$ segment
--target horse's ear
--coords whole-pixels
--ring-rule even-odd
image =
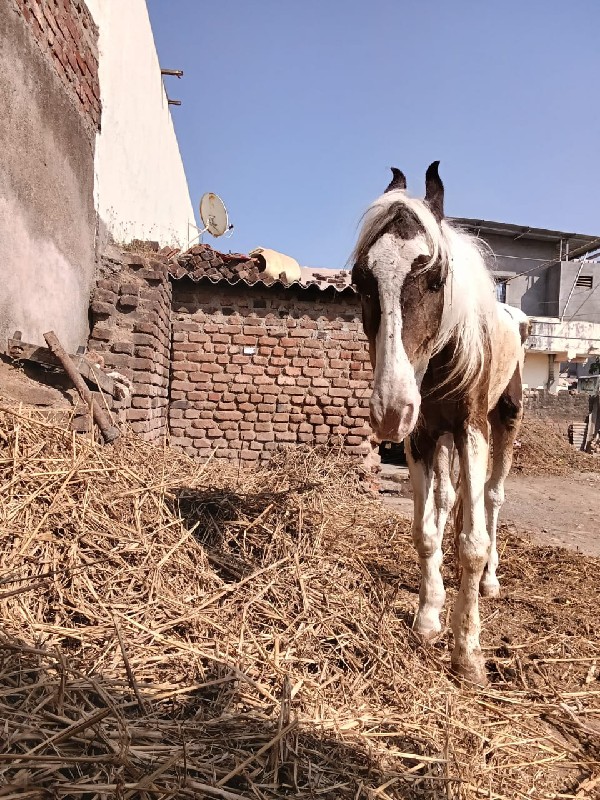
[[[438,172],[440,161],[434,161],[428,168],[426,172],[426,187],[425,200],[428,204],[435,218],[440,222],[444,217],[444,187]]]
[[[393,176],[391,181],[387,187],[384,193],[394,190],[405,190],[407,186],[406,178],[403,172],[399,169],[395,167],[391,167],[392,174]]]

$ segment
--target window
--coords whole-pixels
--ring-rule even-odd
[[[593,283],[593,275],[580,275],[576,281],[576,286],[581,288],[592,289]]]
[[[495,285],[496,292],[496,297],[498,301],[502,303],[506,303],[506,295],[507,283],[506,279],[502,278],[495,278],[496,286]]]

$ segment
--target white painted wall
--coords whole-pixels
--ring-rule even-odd
[[[118,243],[137,239],[157,240],[163,245],[183,246],[187,243],[188,222],[194,223],[194,215],[182,161],[160,72],[160,67],[145,0],[85,0],[99,30],[99,76],[102,105],[101,132],[97,135],[95,161],[95,202],[99,218],[99,234],[102,240],[106,228]]]
[[[523,374],[523,382],[524,388],[535,389],[543,389],[547,388],[549,373],[549,357],[547,353],[539,353],[526,351]]]

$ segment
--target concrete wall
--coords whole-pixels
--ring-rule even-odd
[[[592,263],[586,263],[582,266],[580,261],[560,262],[559,308],[558,315],[567,319],[582,320],[600,323],[600,264]],[[592,289],[574,286],[581,266],[580,276],[592,276]]]
[[[160,67],[146,6],[144,0],[87,0],[87,5],[99,29],[100,84],[103,106],[102,127],[96,143],[95,178],[95,195],[99,221],[100,248],[108,232],[117,242],[128,242],[133,239],[156,240],[165,245],[187,245],[188,223],[195,220],[181,157],[160,72]]]
[[[71,351],[87,340],[87,312],[94,273],[94,240],[95,220],[93,196],[94,135],[100,113],[95,46],[96,31],[84,5],[67,0],[59,7],[50,2],[29,0],[0,0],[0,96],[4,100],[0,123],[0,284],[0,351],[6,348],[6,339],[18,328],[26,341],[44,344],[42,333],[52,328]]]
[[[566,320],[533,318],[531,334],[528,338],[526,346],[529,351],[533,351],[556,354],[560,361],[565,361],[574,359],[585,360],[592,356],[600,354],[600,323],[577,320],[570,321]]]
[[[524,388],[533,389],[546,389],[549,377],[549,356],[545,353],[527,352],[524,365],[523,382]]]
[[[591,290],[576,286],[569,301],[569,295],[581,264],[579,261],[558,261],[559,253],[555,243],[494,235],[482,234],[482,238],[490,245],[496,257],[490,263],[497,278],[506,277],[510,279],[506,292],[506,303],[518,307],[531,316],[557,317],[561,316],[600,323],[600,291],[594,291],[600,281],[600,265],[592,263],[584,265],[580,275],[593,275],[593,285]]]
[[[512,280],[507,284],[506,302],[510,305],[521,308],[526,314],[535,315],[554,316],[557,312],[558,295],[553,296],[552,289],[551,269],[544,265],[558,257],[558,251],[554,243],[487,234],[480,234],[493,250],[495,257],[490,263],[495,274],[499,277],[509,277],[519,274],[518,278]]]

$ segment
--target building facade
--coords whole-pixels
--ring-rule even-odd
[[[532,332],[528,341],[523,381],[528,389],[545,389],[554,394],[568,385],[568,381],[560,378],[561,374],[584,374],[588,365],[600,352],[600,237],[562,232],[473,219],[456,219],[457,224],[484,240],[493,255],[491,263],[497,286],[498,299],[524,311],[532,321]]]
[[[3,289],[0,301],[0,352],[5,352],[8,338],[20,329],[24,341],[44,345],[43,333],[53,329],[69,352],[86,343],[89,331],[88,308],[95,284],[98,254],[111,238],[122,244],[136,238],[151,238],[163,244],[187,245],[189,223],[195,220],[144,0],[87,0],[0,0],[0,95],[5,101],[0,123],[0,277]]]

